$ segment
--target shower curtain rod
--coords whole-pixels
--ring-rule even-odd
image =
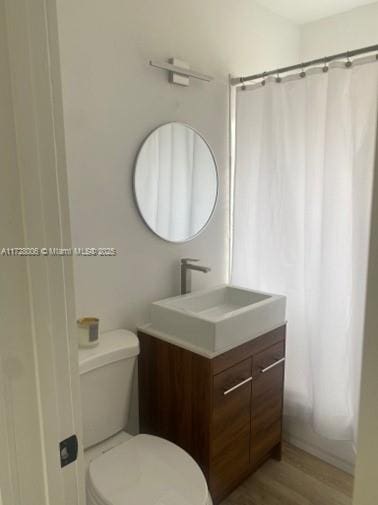
[[[236,85],[244,84],[244,83],[258,79],[264,78],[271,75],[280,74],[288,72],[299,69],[304,69],[311,66],[318,64],[325,64],[337,59],[342,58],[348,58],[367,53],[371,52],[378,51],[378,44],[376,45],[370,46],[329,56],[317,59],[312,60],[302,63],[290,66],[284,67],[269,71],[257,74],[244,77],[236,77],[230,79],[230,84],[235,86]]]

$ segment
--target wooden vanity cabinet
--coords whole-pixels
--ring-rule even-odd
[[[285,342],[285,325],[211,359],[210,359],[141,331],[138,333],[141,349],[139,360],[139,399],[141,432],[164,437],[185,449],[197,462],[205,474],[214,503],[218,503],[248,476],[270,457],[280,458],[281,451]]]

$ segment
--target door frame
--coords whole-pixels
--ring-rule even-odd
[[[61,469],[59,442],[73,434],[81,438],[79,382],[72,256],[0,257],[4,270],[5,286],[13,286],[23,295],[13,299],[4,292],[4,300],[19,317],[4,317],[0,347],[0,447],[5,455],[0,480],[0,505],[85,505],[83,452],[80,447],[77,461]],[[10,216],[15,222],[2,239],[20,241],[3,245],[7,247],[71,248],[62,99],[59,56],[56,0],[0,0],[6,30],[5,43],[7,47],[12,116],[9,126],[14,141],[13,156],[14,169],[7,172],[8,180],[12,179],[12,186],[19,213]],[[17,236],[14,232],[17,228],[22,231]],[[29,402],[30,412],[25,411]]]

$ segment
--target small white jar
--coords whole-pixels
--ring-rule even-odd
[[[85,317],[77,320],[78,327],[79,347],[85,348],[94,347],[99,344],[99,319],[94,317]]]

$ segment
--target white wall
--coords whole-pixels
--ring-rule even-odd
[[[305,24],[301,26],[301,60],[306,60],[373,45],[378,44],[378,1],[371,4],[351,10],[339,15],[333,16],[311,23]]]
[[[378,304],[378,265],[377,261],[378,253],[378,157],[376,157],[376,164],[373,201],[372,215],[367,294],[367,305],[365,321],[365,336],[363,358],[363,370],[361,382],[361,398],[359,428],[359,435],[354,498],[354,505],[376,505],[378,500],[377,465],[378,443],[378,342],[377,336],[378,320],[377,308]],[[377,139],[376,153],[378,153],[378,137]]]
[[[75,281],[78,316],[95,315],[100,317],[102,330],[120,327],[135,328],[136,324],[149,319],[149,302],[179,293],[179,258],[187,256],[200,258],[202,264],[212,266],[211,274],[194,273],[193,288],[225,282],[227,274],[228,260],[228,73],[241,74],[298,61],[299,29],[289,22],[266,11],[253,0],[192,0],[188,1],[178,0],[58,0],[58,11],[72,232],[74,245],[87,247],[108,246],[119,250],[116,258],[75,258]],[[140,144],[151,129],[166,121],[185,121],[200,131],[212,146],[219,166],[221,188],[219,202],[212,222],[197,239],[181,245],[169,244],[154,236],[144,225],[135,207],[132,192],[132,176],[134,159]],[[194,68],[215,76],[215,81],[209,84],[193,81],[190,88],[174,87],[167,82],[167,73],[148,66],[149,59],[167,60],[171,55],[187,60]]]

